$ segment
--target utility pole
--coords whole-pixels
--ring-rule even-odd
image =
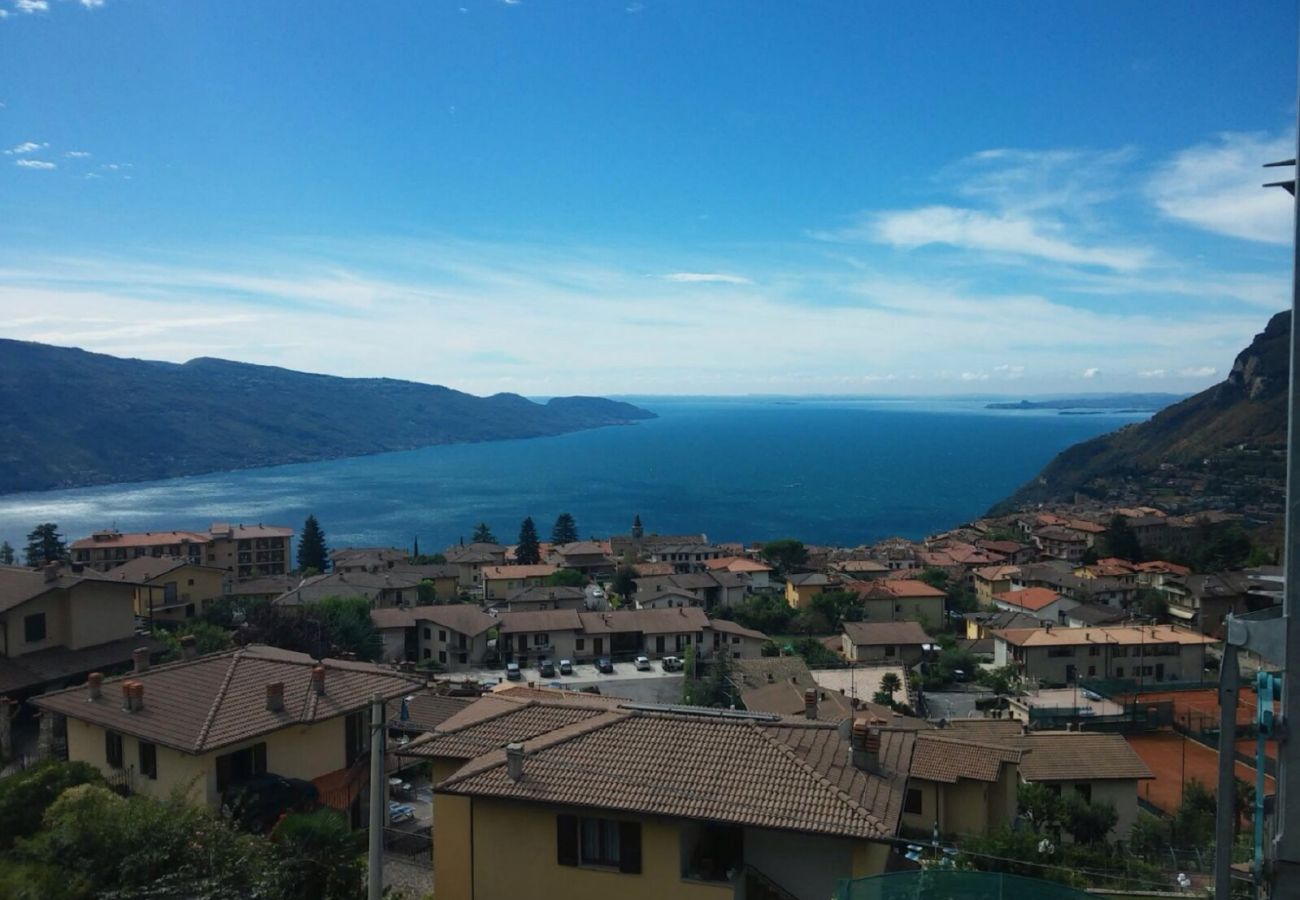
[[[387,784],[385,768],[385,713],[383,697],[378,693],[372,693],[370,704],[371,711],[370,722],[371,735],[370,746],[369,825],[368,864],[368,900],[381,900],[383,892],[383,832],[387,816]]]

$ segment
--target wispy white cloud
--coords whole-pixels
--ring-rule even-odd
[[[104,6],[106,0],[79,0],[80,4],[87,9],[96,9]]]
[[[48,142],[39,142],[25,141],[5,151],[5,155],[23,155],[37,152],[49,147]]]
[[[1178,374],[1185,377],[1201,378],[1213,376],[1217,374],[1217,368],[1212,366],[1201,366],[1197,367],[1191,367],[1180,369]]]
[[[1164,378],[1169,374],[1167,370],[1162,368],[1142,370],[1137,372],[1137,375],[1142,378]]]
[[[63,155],[68,158],[79,159],[90,158],[92,154],[86,151],[74,151],[76,150],[67,152]]]
[[[56,163],[42,160],[27,158],[15,160],[15,165],[19,167],[36,170],[52,170],[58,167]]]
[[[14,6],[17,11],[24,13],[31,14],[48,11],[49,7],[48,0],[15,0]]]
[[[1163,215],[1178,222],[1215,233],[1248,240],[1276,244],[1287,244],[1292,240],[1291,225],[1293,202],[1283,190],[1261,188],[1263,182],[1293,177],[1293,169],[1263,169],[1263,163],[1293,157],[1295,152],[1295,138],[1254,133],[1223,133],[1214,141],[1183,150],[1157,168],[1147,187],[1149,198]]]
[[[711,283],[741,285],[748,285],[753,283],[749,278],[731,274],[717,273],[675,272],[661,276],[664,280],[681,283]]]
[[[1101,374],[1101,369],[1097,367],[1089,367],[1081,373],[1083,378],[1088,379],[1093,379],[1097,377]]]
[[[1061,225],[1021,215],[939,205],[910,210],[889,211],[873,215],[866,224],[841,235],[841,239],[854,236],[865,237],[897,248],[912,249],[934,244],[941,244],[968,250],[1037,258],[1066,264],[1103,267],[1123,271],[1141,268],[1151,260],[1151,252],[1140,248],[1092,246],[1075,242],[1065,235],[1066,229]]]

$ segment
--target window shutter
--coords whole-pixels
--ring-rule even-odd
[[[619,868],[622,873],[640,874],[642,867],[641,838],[641,823],[633,821],[620,821],[619,826],[619,843],[620,863]]]
[[[557,861],[558,865],[573,866],[578,865],[578,817],[571,815],[557,815]]]

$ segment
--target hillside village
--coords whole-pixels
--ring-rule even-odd
[[[1280,603],[1280,573],[1232,514],[1180,516],[1145,507],[1037,509],[976,521],[917,542],[898,538],[856,548],[806,546],[793,539],[750,545],[710,542],[705,534],[655,535],[635,519],[629,533],[582,541],[566,515],[544,543],[529,519],[514,546],[496,541],[489,527],[433,556],[396,548],[327,548],[316,520],[308,520],[294,568],[292,527],[217,523],[206,530],[126,534],[107,529],[64,545],[52,525],[33,532],[34,567],[0,567],[0,752],[11,784],[66,759],[118,794],[235,813],[235,823],[257,835],[297,808],[331,808],[360,830],[369,796],[369,698],[386,702],[390,875],[410,896],[505,897],[521,879],[549,896],[619,890],[619,872],[662,896],[824,898],[849,878],[926,866],[1006,870],[1077,884],[1123,888],[1173,884],[1174,869],[1202,880],[1215,769],[1216,674],[1224,617]],[[1241,782],[1253,781],[1253,755],[1239,754]]]

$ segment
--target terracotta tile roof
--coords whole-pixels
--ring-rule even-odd
[[[891,836],[896,830],[905,773],[886,777],[868,775],[848,766],[849,749],[832,724],[764,722],[743,717],[637,711],[609,712],[525,743],[524,775],[516,782],[506,775],[504,751],[498,750],[473,762],[436,788],[439,792],[588,807],[867,839]]]
[[[73,650],[63,647],[55,647],[13,658],[0,657],[0,694],[36,689],[49,683],[66,683],[64,679],[98,670],[115,668],[131,663],[134,649],[146,646],[153,653],[161,652],[162,646],[153,637],[133,635],[122,639]]]
[[[1184,629],[1163,625],[1150,626],[1126,626],[1071,628],[1040,628],[1006,629],[994,632],[994,636],[1014,645],[1027,647],[1084,645],[1090,643],[1114,643],[1127,646],[1144,644],[1171,643],[1190,645],[1218,643],[1214,638]]]
[[[933,640],[918,623],[909,621],[897,622],[844,622],[843,627],[851,642],[856,646],[893,645],[911,645],[929,643]]]
[[[702,610],[692,607],[679,607],[668,609],[622,610],[602,613],[594,612],[578,613],[583,629],[588,634],[631,632],[656,633],[682,633],[700,631],[710,626],[710,620]]]
[[[87,568],[77,573],[70,565],[62,564],[56,569],[51,569],[47,576],[47,570],[16,566],[0,566],[0,613],[53,590],[68,590],[83,582],[111,582],[109,575]],[[126,592],[126,585],[121,588]]]
[[[1060,599],[1060,595],[1056,592],[1047,588],[1037,587],[1032,587],[1024,589],[1009,591],[999,594],[995,598],[996,603],[1003,603],[1030,611],[1039,611]]]
[[[787,576],[787,582],[797,587],[802,586],[829,586],[832,582],[830,577],[823,573],[815,573],[798,573]]]
[[[957,718],[948,720],[940,732],[953,739],[968,740],[983,743],[993,743],[1008,746],[1016,746],[1013,741],[1024,734],[1024,725],[1016,719]]]
[[[209,534],[187,531],[167,531],[132,533],[125,533],[105,531],[92,536],[76,540],[70,546],[71,550],[90,549],[101,547],[122,548],[129,547],[169,545],[185,543],[206,544],[212,539]]]
[[[738,683],[747,688],[755,688],[780,681],[789,681],[793,678],[804,687],[815,687],[816,683],[806,662],[799,655],[734,660],[732,664],[734,676]]]
[[[414,627],[421,622],[429,622],[443,628],[474,637],[498,625],[498,620],[471,604],[445,604],[410,607],[373,609],[369,614],[377,629],[388,629]]]
[[[925,780],[952,783],[965,779],[993,782],[997,780],[1003,763],[1020,763],[1022,751],[997,744],[950,738],[938,731],[917,732],[915,748],[911,760],[910,772],[913,777]]]
[[[710,570],[724,570],[739,573],[750,573],[769,572],[773,571],[772,567],[752,559],[741,557],[726,557],[717,559],[705,560],[703,565]]]
[[[919,580],[897,580],[857,581],[846,584],[846,588],[855,591],[866,598],[889,599],[944,598],[946,593]]]
[[[545,564],[535,565],[508,565],[483,567],[482,575],[485,580],[502,580],[546,577],[558,571],[556,566]]]
[[[708,627],[717,632],[760,640],[767,640],[768,636],[763,632],[745,627],[733,621],[719,618],[710,619]]]
[[[631,700],[627,698],[601,693],[592,693],[582,690],[565,689],[500,682],[491,689],[490,696],[520,701],[536,700],[545,703],[558,703],[562,705],[573,705],[606,708],[614,708]]]
[[[647,577],[673,575],[676,570],[673,564],[669,562],[659,562],[657,563],[638,563],[633,566],[635,573],[637,577]]]
[[[989,566],[975,569],[973,573],[974,577],[980,579],[988,581],[997,581],[1008,580],[1021,573],[1019,567],[1012,565],[998,565],[996,566]]]
[[[803,716],[805,709],[805,690],[812,687],[818,691],[818,703],[817,720],[836,722],[854,716],[854,710],[848,698],[839,692],[818,688],[809,675],[809,683],[793,683],[789,680],[778,681],[743,691],[740,698],[746,711],[768,713],[786,716]]]
[[[460,713],[476,700],[475,698],[450,696],[436,693],[433,689],[423,689],[410,695],[410,699],[407,703],[408,719],[404,726],[412,730],[432,731],[448,719]],[[389,718],[396,719],[397,715],[393,712]]]
[[[317,695],[311,684],[311,672],[317,662],[308,655],[252,644],[241,649],[185,660],[105,681],[101,700],[90,701],[85,685],[45,694],[31,700],[36,706],[189,753],[202,753],[286,728],[323,721],[366,708],[372,692],[390,699],[414,692],[423,682],[371,664],[331,660],[320,662],[327,670],[325,695]],[[133,679],[144,685],[144,709],[132,712],[123,709],[120,682]],[[266,709],[266,684],[284,681],[284,710],[276,713]]]
[[[1011,744],[1026,752],[1020,764],[1020,773],[1026,781],[1085,781],[1119,779],[1148,779],[1155,776],[1121,734],[1086,732],[1036,732],[1011,739]]]
[[[178,569],[187,566],[219,572],[225,572],[220,567],[200,565],[192,562],[187,558],[171,556],[156,557],[146,556],[135,558],[115,567],[105,574],[106,579],[131,583],[146,583]]]
[[[458,714],[447,719],[432,733],[408,744],[402,751],[403,755],[427,758],[473,759],[514,741],[527,741],[574,723],[599,716],[609,711],[609,706],[595,703],[511,700],[503,697],[490,696],[479,699]]]
[[[583,624],[576,610],[568,609],[552,609],[509,612],[503,613],[498,617],[501,627],[501,634],[530,633],[575,630],[582,630]]]
[[[604,542],[590,541],[581,541],[555,546],[552,549],[554,553],[562,557],[597,555],[605,555],[610,552],[608,544]]]

